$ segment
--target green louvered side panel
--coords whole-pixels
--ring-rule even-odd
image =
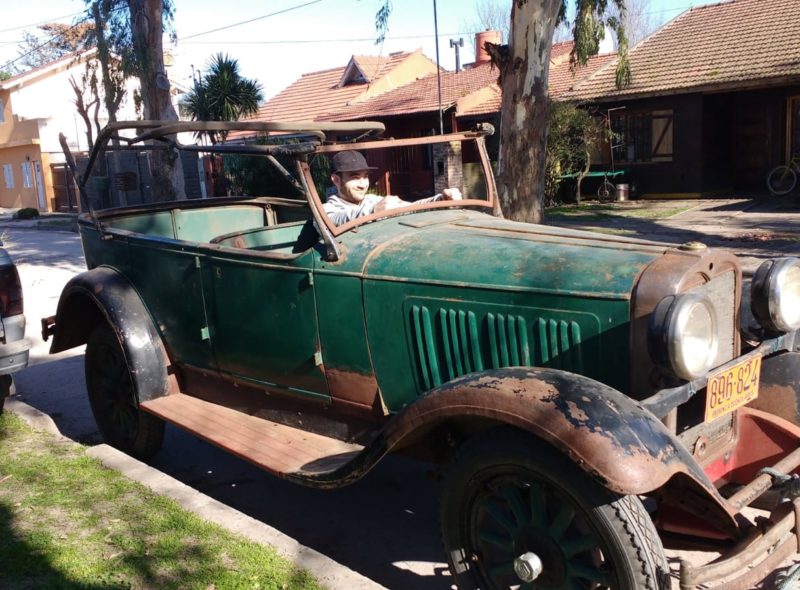
[[[418,366],[421,384],[426,390],[470,372],[513,366],[546,366],[582,373],[584,369],[581,345],[581,328],[577,322],[543,317],[527,318],[521,315],[494,313],[483,313],[479,315],[472,311],[439,308],[433,310],[426,306],[412,305],[410,318],[415,360]]]

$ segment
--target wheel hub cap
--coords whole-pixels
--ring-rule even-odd
[[[541,560],[538,555],[532,552],[526,552],[515,559],[513,565],[515,573],[520,580],[525,583],[533,582],[543,572],[543,565]]]

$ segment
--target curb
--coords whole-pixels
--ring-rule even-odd
[[[332,589],[343,588],[350,590],[386,590],[384,587],[313,549],[307,547],[274,528],[202,493],[142,462],[137,460],[106,444],[86,448],[85,454],[99,460],[106,467],[118,471],[127,478],[138,482],[160,495],[173,499],[185,509],[208,521],[255,542],[273,547],[278,553],[298,567],[307,570],[324,586]],[[62,440],[74,442],[61,434],[51,417],[25,403],[11,397],[6,400],[5,409],[21,418],[34,428],[48,432]]]

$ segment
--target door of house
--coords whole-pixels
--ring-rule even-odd
[[[771,143],[771,120],[772,112],[768,103],[757,98],[748,97],[742,100],[737,101],[735,118],[734,183],[737,188],[753,188],[762,186],[764,177],[769,169],[769,147]]]
[[[45,189],[40,161],[34,161],[33,164],[35,176],[35,181],[38,198],[38,205],[39,209],[45,211],[47,210],[47,206],[45,194]]]
[[[793,97],[789,99],[788,135],[787,140],[787,160],[793,156],[800,155],[800,97]]]

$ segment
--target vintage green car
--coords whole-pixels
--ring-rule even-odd
[[[357,481],[388,453],[403,452],[444,465],[440,530],[452,575],[459,588],[609,588],[629,590],[669,588],[671,575],[663,546],[700,549],[723,555],[708,565],[681,563],[680,588],[752,588],[798,550],[800,435],[800,260],[787,258],[764,262],[744,294],[742,272],[736,256],[695,243],[673,245],[509,221],[502,217],[485,141],[491,128],[412,139],[364,139],[382,128],[379,124],[168,123],[143,121],[113,124],[101,134],[81,183],[85,209],[78,224],[88,268],[65,286],[55,316],[43,320],[43,335],[53,335],[52,353],[84,344],[88,395],[100,432],[109,443],[144,460],[159,450],[167,420],[283,478],[309,486],[334,489]],[[87,197],[92,168],[112,139],[136,155],[190,151],[266,160],[276,169],[276,194],[176,201],[94,211]],[[358,149],[377,169],[378,191],[432,192],[458,185],[465,199],[408,204],[334,226],[321,201],[328,155]],[[248,129],[270,135],[270,141],[202,146],[181,143],[175,134],[207,130]],[[407,163],[429,170],[425,186]],[[767,518],[753,519],[750,506],[766,511]]]

